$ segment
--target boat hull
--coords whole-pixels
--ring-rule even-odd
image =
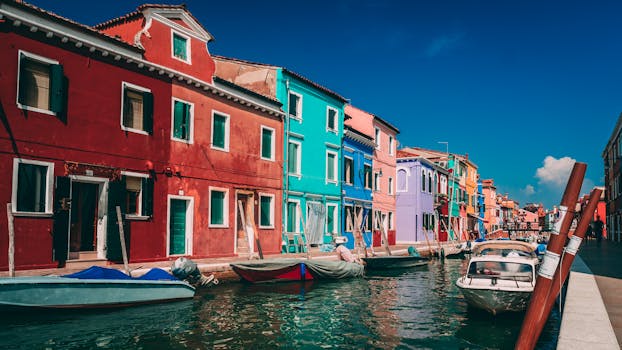
[[[461,291],[465,299],[469,305],[475,308],[487,311],[494,315],[506,312],[518,312],[526,310],[533,288],[517,289],[513,290],[500,288],[498,289],[474,288],[459,281],[455,283]]]
[[[238,265],[232,265],[232,269],[244,280],[251,283],[270,282],[275,282],[282,281],[280,282],[295,281],[305,281],[314,280],[314,276],[308,271],[303,263],[301,263],[296,265],[278,269],[265,271],[261,271],[246,269]]]
[[[429,263],[429,259],[420,257],[410,256],[383,256],[381,257],[375,257],[363,258],[366,264],[365,267],[367,269],[384,269],[403,268],[407,268],[419,266],[425,266]]]
[[[99,308],[125,307],[134,305],[167,302],[193,298],[195,294],[195,288],[183,281],[161,281],[80,279],[60,277],[19,277],[0,280],[0,307],[13,309],[18,308],[43,308],[66,309]]]
[[[251,283],[270,282],[304,281],[324,279],[338,279],[360,277],[364,276],[364,267],[359,264],[342,261],[314,260],[290,259],[273,259],[231,264],[232,269],[244,280]]]

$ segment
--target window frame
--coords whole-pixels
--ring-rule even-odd
[[[18,50],[18,56],[17,54],[18,63],[17,68],[16,91],[16,104],[18,108],[25,110],[56,116],[58,114],[51,110],[51,95],[48,102],[48,109],[43,109],[19,103],[20,96],[20,92],[21,64],[21,59],[22,55],[29,59],[49,66],[54,65],[60,65],[59,61],[21,50]],[[50,83],[49,89],[51,89],[52,77],[50,71],[48,75]]]
[[[175,97],[172,97],[171,110],[171,140],[188,144],[194,144],[194,103]],[[180,102],[186,104],[190,106],[190,125],[188,133],[190,138],[187,140],[178,138],[174,136],[175,114],[175,102]]]
[[[301,210],[298,209],[301,207],[301,203],[300,199],[288,199],[286,203],[285,216],[286,214],[285,226],[284,231],[287,233],[301,233],[302,230],[301,225]],[[289,203],[295,203],[294,220],[295,220],[294,225],[294,230],[296,231],[288,231],[287,228],[289,221]]]
[[[380,189],[381,184],[380,173],[378,172],[374,172],[373,183],[373,191],[377,192],[381,190],[381,187]]]
[[[339,130],[338,121],[339,113],[338,109],[335,108],[330,106],[327,106],[326,115],[326,131],[331,132],[337,134]],[[335,112],[334,119],[334,128],[330,128],[329,123],[329,119],[330,111],[334,111]]]
[[[13,165],[12,191],[11,196],[11,211],[14,216],[47,217],[53,216],[53,201],[54,179],[54,163],[36,160],[17,158],[13,158]],[[27,164],[47,167],[45,195],[45,211],[41,212],[18,211],[18,198],[17,198],[19,182],[19,164]]]
[[[211,123],[211,127],[210,148],[216,150],[225,152],[229,152],[230,148],[230,124],[231,118],[229,114],[215,110],[212,110]],[[213,142],[214,140],[214,126],[215,118],[216,114],[226,118],[225,124],[224,137],[224,147],[215,146]]]
[[[259,220],[258,227],[261,229],[275,229],[275,195],[270,193],[259,192],[258,195],[259,199],[258,208],[258,222]],[[261,219],[262,201],[262,197],[270,198],[270,225],[262,225]]]
[[[338,233],[340,229],[339,226],[338,205],[335,203],[326,203],[326,211],[325,230],[328,234],[333,234]],[[333,230],[332,232],[328,230],[328,217],[329,207],[333,207]]]
[[[145,190],[143,186],[142,179],[149,179],[150,175],[149,174],[127,171],[121,171],[121,175],[127,177],[137,178],[141,179],[141,185],[140,194],[137,201],[138,203],[138,208],[137,212],[140,214],[135,214],[125,213],[125,219],[143,220],[147,220],[151,217],[149,215],[145,215],[144,210],[142,203],[143,202],[144,190]],[[125,190],[127,192],[127,186]]]
[[[380,128],[376,127],[374,127],[375,133],[375,139],[376,145],[375,149],[377,150],[381,150],[381,132]]]
[[[345,223],[344,227],[344,231],[347,232],[354,232],[355,227],[354,226],[355,215],[354,210],[354,205],[352,204],[345,204],[343,205],[344,211],[344,223]],[[348,211],[350,211],[351,215],[351,217],[350,215],[351,220],[348,220]]]
[[[389,135],[389,155],[392,156],[393,156],[395,152],[394,151],[394,142],[395,144],[394,137],[391,135]]]
[[[354,180],[355,176],[354,171],[354,162],[353,157],[347,156],[343,156],[344,160],[343,164],[344,168],[343,172],[344,180],[344,184],[350,185],[354,185]],[[347,176],[348,174],[346,167],[346,166],[349,160],[350,164],[350,172],[352,180],[350,183],[350,178]]]
[[[275,140],[276,130],[273,128],[267,126],[261,125],[260,128],[260,158],[264,160],[273,161],[275,161]],[[267,158],[263,156],[263,130],[267,130],[271,132],[271,157]]]
[[[399,167],[396,171],[396,183],[397,181],[396,188],[396,193],[399,193],[408,192],[409,171],[405,168]],[[400,176],[400,172],[403,172],[404,176],[404,184],[403,188],[400,188],[399,183]]]
[[[388,230],[392,230],[394,229],[394,225],[393,220],[394,220],[394,216],[393,212],[389,211],[387,214],[388,228]]]
[[[339,183],[338,182],[339,177],[338,166],[338,153],[333,151],[327,150],[325,160],[326,158],[325,164],[326,168],[325,169],[325,179],[326,183],[335,184]],[[328,174],[329,154],[334,156],[333,161],[333,170],[334,174],[332,179],[329,179]]]
[[[177,30],[171,29],[171,57],[176,60],[189,64],[192,64],[191,57],[191,38],[187,35],[183,34]],[[179,57],[175,56],[174,51],[174,39],[175,35],[176,35],[186,40],[186,53],[187,59],[185,60]]]
[[[300,123],[303,119],[302,113],[303,95],[299,93],[292,91],[288,91],[288,109],[287,113],[289,118],[292,119],[296,120]],[[290,113],[291,106],[290,105],[290,95],[294,95],[298,97],[298,103],[296,107],[296,111],[297,115],[295,116]]]
[[[219,187],[213,186],[209,186],[208,201],[208,228],[229,228],[229,188]],[[212,192],[218,192],[225,193],[223,201],[223,213],[222,211],[223,219],[223,224],[213,224],[211,215],[212,203]]]
[[[393,195],[394,194],[393,185],[394,187],[393,181],[393,177],[388,177],[388,193],[389,195]]]
[[[150,134],[147,131],[130,127],[128,127],[123,124],[124,120],[125,90],[127,88],[134,91],[139,92],[143,92],[153,93],[150,89],[127,82],[123,81],[122,80],[121,100],[121,104],[120,125],[122,130],[139,134],[148,135]],[[145,99],[141,97],[142,99],[143,111],[145,107]],[[143,115],[143,128],[145,121]]]
[[[294,140],[290,139],[288,142],[287,154],[288,154],[287,162],[288,176],[293,176],[298,177],[300,178],[302,174],[302,160],[301,162],[302,154],[302,143],[299,141]],[[297,145],[297,149],[296,153],[297,157],[296,168],[296,172],[291,172],[289,168],[289,158],[290,160],[289,151],[289,143],[292,143]]]

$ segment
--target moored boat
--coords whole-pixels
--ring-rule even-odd
[[[528,305],[529,299],[535,287],[536,275],[536,267],[539,261],[526,245],[519,245],[512,248],[512,242],[502,241],[502,243],[480,243],[473,248],[474,256],[470,259],[467,273],[456,281],[456,285],[460,290],[470,306],[488,311],[494,315],[504,312],[519,311],[524,311]]]
[[[13,309],[32,308],[40,309],[53,308],[75,309],[80,308],[106,308],[130,306],[134,305],[175,301],[192,298],[195,294],[195,288],[187,282],[178,279],[162,269],[154,268],[141,277],[133,278],[118,270],[94,266],[74,274],[62,276],[15,277],[0,279],[0,307]]]
[[[413,256],[406,255],[402,256],[397,256],[394,255],[390,256],[378,256],[363,258],[365,262],[365,269],[381,269],[404,268],[408,268],[418,266],[424,266],[428,264],[429,260],[428,258]]]
[[[360,277],[364,276],[364,267],[359,264],[342,261],[324,260],[288,259],[270,259],[236,263],[230,264],[233,270],[245,281],[254,283],[263,282],[269,282],[302,281],[324,279],[338,279]]]

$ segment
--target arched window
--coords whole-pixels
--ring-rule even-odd
[[[397,172],[397,192],[405,192],[408,190],[407,187],[407,173],[405,169],[399,169]]]
[[[432,177],[431,172],[428,176],[428,192],[431,193],[432,193]]]
[[[421,175],[421,187],[422,185],[421,191],[424,192],[425,192],[426,180],[425,170],[422,170]]]

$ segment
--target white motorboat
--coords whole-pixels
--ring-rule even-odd
[[[467,273],[456,281],[456,286],[460,289],[466,300],[472,307],[485,310],[495,315],[499,313],[513,311],[523,311],[527,308],[530,297],[535,287],[536,271],[538,260],[531,245],[515,241],[491,241],[478,243],[473,249],[473,255],[469,263]]]

